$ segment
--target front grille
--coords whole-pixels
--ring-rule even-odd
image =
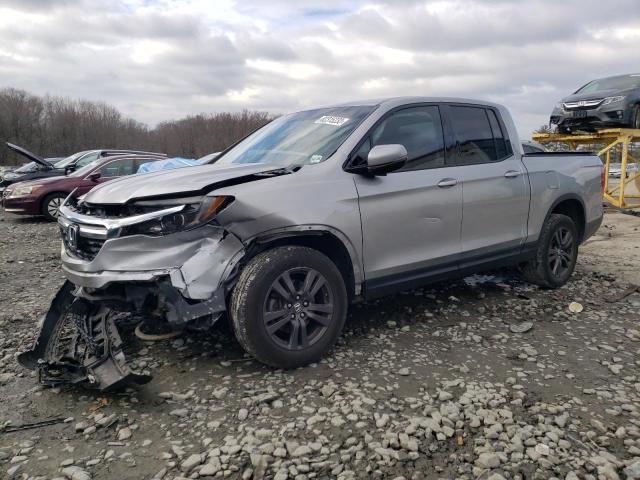
[[[570,110],[586,110],[595,108],[599,106],[603,99],[595,99],[593,100],[589,100],[570,102],[565,102],[563,105],[565,109]]]
[[[78,234],[77,241],[77,245],[72,245],[69,239],[67,230],[61,227],[60,230],[61,235],[66,251],[75,257],[90,261],[94,259],[106,241],[103,239],[88,238]]]

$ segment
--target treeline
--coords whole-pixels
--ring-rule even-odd
[[[35,96],[23,90],[3,87],[0,91],[0,166],[24,163],[25,159],[11,152],[5,145],[7,141],[24,147],[44,157],[57,157],[66,156],[79,151],[97,148],[122,148],[163,152],[169,155],[196,158],[225,148],[252,131],[270,121],[272,117],[266,112],[246,111],[235,113],[220,113],[189,116],[179,120],[165,121],[152,128],[133,119],[125,117],[114,107],[102,102],[95,102],[52,96]]]

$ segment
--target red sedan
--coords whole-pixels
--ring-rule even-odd
[[[44,178],[12,184],[4,191],[3,200],[3,206],[6,212],[24,215],[42,215],[55,221],[60,204],[73,190],[77,189],[75,195],[80,197],[99,184],[123,176],[135,174],[141,164],[162,160],[166,160],[166,156],[154,155],[121,155],[99,159],[75,171],[67,176]]]

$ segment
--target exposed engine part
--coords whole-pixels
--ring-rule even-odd
[[[18,360],[22,366],[37,371],[40,383],[53,386],[64,384],[81,384],[86,387],[101,390],[114,390],[130,384],[144,384],[151,380],[150,376],[139,374],[131,370],[127,363],[123,349],[123,345],[115,321],[115,312],[100,303],[91,303],[84,299],[74,296],[74,285],[67,281],[56,295],[45,317],[38,337],[32,350],[19,355]]]
[[[142,331],[141,326],[144,324],[142,323],[136,326],[134,333],[140,339],[144,341],[151,342],[155,342],[167,340],[175,338],[182,334],[182,330],[176,330],[164,333],[154,334],[146,333]]]

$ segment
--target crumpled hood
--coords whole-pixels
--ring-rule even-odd
[[[215,188],[217,184],[224,185],[230,181],[236,180],[256,174],[282,169],[282,166],[270,164],[254,164],[222,165],[212,164],[158,172],[134,175],[111,181],[96,187],[87,194],[84,199],[86,203],[99,205],[112,204],[123,204],[135,199],[164,196],[205,193]]]

